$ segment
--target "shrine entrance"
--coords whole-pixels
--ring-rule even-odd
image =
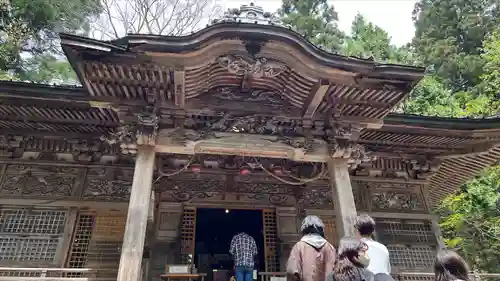
[[[238,209],[184,207],[181,230],[181,263],[195,265],[199,272],[207,273],[210,278],[214,269],[220,271],[232,269],[232,260],[229,254],[229,249],[231,240],[234,235],[240,232],[245,232],[253,237],[257,243],[258,253],[258,264],[256,265],[259,271],[274,272],[279,270],[279,258],[277,248],[277,233],[276,212],[272,209]],[[215,280],[211,278],[207,280]]]
[[[258,257],[256,267],[259,271],[265,271],[264,250],[264,239],[262,210],[256,210],[226,209],[213,208],[197,209],[196,220],[195,243],[195,258],[194,262],[199,273],[207,273],[208,280],[228,280],[232,276],[233,262],[229,253],[230,243],[234,235],[244,232],[253,237],[256,241],[258,252]]]

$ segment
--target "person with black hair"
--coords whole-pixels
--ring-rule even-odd
[[[468,266],[463,258],[455,252],[450,250],[441,250],[437,253],[434,265],[435,281],[470,281],[469,272]]]
[[[374,281],[374,277],[373,273],[365,269],[367,262],[368,264],[369,259],[367,255],[368,246],[358,238],[352,237],[345,237],[340,240],[339,244],[337,262],[334,267],[332,273],[328,276],[326,281]]]
[[[329,273],[332,272],[336,257],[336,249],[324,238],[324,223],[316,216],[308,216],[302,221],[301,230],[302,236],[301,240],[294,245],[289,256],[286,269],[288,281],[324,281]]]
[[[255,264],[255,258],[258,253],[256,243],[253,237],[244,232],[241,232],[233,237],[230,244],[230,249],[229,251],[233,258],[234,262],[235,273],[235,277],[237,281],[253,281],[253,272]]]
[[[374,274],[382,273],[390,276],[391,270],[390,260],[389,256],[389,252],[386,246],[372,239],[375,229],[375,220],[366,214],[362,214],[357,217],[357,221],[355,226],[359,235],[364,243],[368,246],[369,263],[366,268]]]

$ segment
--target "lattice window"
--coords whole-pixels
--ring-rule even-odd
[[[422,244],[436,246],[437,242],[436,237],[433,231],[430,221],[377,221],[377,226],[376,233],[379,240],[386,244]]]
[[[186,264],[191,265],[194,261],[195,240],[196,222],[196,208],[184,208],[182,221],[181,236],[180,235],[181,243],[181,253],[180,260],[181,264]]]
[[[425,269],[431,268],[435,257],[437,246],[437,240],[432,228],[430,221],[404,220],[382,220],[377,222],[377,227],[376,231],[377,237],[382,243],[387,245],[390,255],[391,263],[394,268],[403,269]]]
[[[66,265],[70,268],[85,268],[87,263],[88,251],[89,245],[91,240],[93,227],[94,227],[95,217],[94,215],[84,214],[80,213],[77,218],[76,224],[73,237],[72,244],[71,244],[69,257]],[[64,277],[79,277],[83,275],[80,273],[69,273]]]
[[[391,265],[397,268],[428,269],[432,267],[436,254],[436,248],[428,246],[416,246],[394,245],[387,245],[390,255]]]
[[[394,274],[393,276],[394,280],[399,281],[431,281],[435,280],[434,275],[423,275],[425,274],[419,275],[410,275]]]
[[[322,220],[325,226],[324,232],[326,240],[329,242],[333,245],[337,246],[338,244],[339,238],[338,240],[337,236],[335,218],[336,217],[330,216],[321,216],[321,220]]]
[[[116,278],[120,261],[121,249],[126,220],[126,214],[122,212],[109,211],[105,212],[85,212],[78,215],[77,221],[68,262],[68,267],[73,268],[91,268],[96,271],[95,277],[102,278]],[[75,277],[80,275],[74,273],[66,277]]]
[[[62,239],[66,219],[67,215],[67,211],[50,209],[32,209],[24,208],[20,209],[10,208],[0,209],[0,264],[19,264],[19,262],[25,262],[31,266],[37,265],[40,266],[51,266],[55,265],[58,246]]]
[[[279,269],[279,259],[277,249],[277,229],[276,214],[274,210],[263,210],[263,219],[265,251],[265,267],[267,272],[277,272]]]

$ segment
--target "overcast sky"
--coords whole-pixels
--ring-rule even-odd
[[[349,33],[351,24],[355,16],[358,12],[365,16],[366,19],[379,26],[388,32],[392,39],[392,43],[400,46],[410,41],[414,34],[414,27],[411,18],[413,8],[417,0],[333,0],[329,1],[334,5],[335,9],[339,15],[339,28],[345,32]],[[281,6],[281,0],[219,0],[221,4],[227,8],[236,8],[243,4],[248,4],[253,1],[256,5],[262,6],[266,12],[274,12]]]

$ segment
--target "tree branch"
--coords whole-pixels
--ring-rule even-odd
[[[220,6],[216,4],[218,0],[103,0],[104,11],[99,20],[92,25],[93,29],[91,33],[95,35],[99,34],[106,39],[112,39],[120,37],[131,31],[135,33],[145,33],[163,35],[182,35],[187,34],[199,28],[200,23],[204,21],[209,22],[214,15],[219,15],[221,12]]]

